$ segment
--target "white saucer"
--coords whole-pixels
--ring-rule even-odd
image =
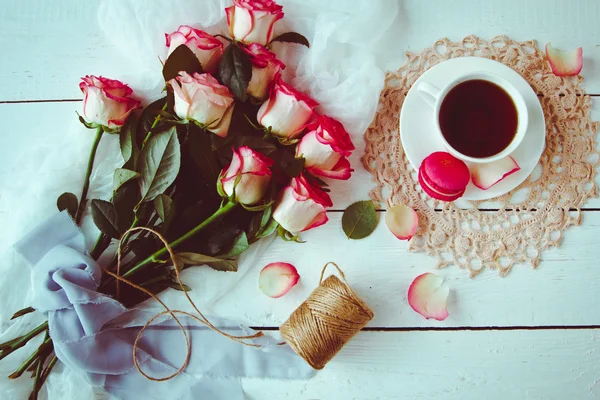
[[[522,183],[534,170],[541,156],[545,146],[545,122],[543,110],[536,94],[527,82],[515,71],[499,62],[479,57],[461,57],[445,61],[433,67],[427,71],[417,80],[408,93],[402,107],[400,117],[400,131],[402,144],[408,159],[413,167],[417,171],[424,158],[436,151],[445,151],[444,145],[437,135],[434,120],[433,110],[422,98],[415,89],[422,80],[438,87],[442,87],[460,74],[479,71],[488,71],[501,76],[513,84],[522,94],[526,102],[529,114],[529,124],[527,132],[521,144],[511,155],[517,162],[521,169],[490,188],[486,190],[479,189],[470,182],[461,198],[467,200],[486,200],[500,196],[509,192]]]

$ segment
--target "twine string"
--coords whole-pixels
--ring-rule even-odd
[[[171,379],[180,374],[188,365],[191,354],[191,344],[185,328],[175,314],[179,314],[187,316],[203,324],[212,330],[231,340],[246,346],[257,348],[262,348],[260,344],[248,343],[244,341],[258,338],[264,335],[262,331],[256,333],[252,335],[242,335],[238,336],[227,333],[213,325],[199,309],[186,291],[181,279],[178,262],[173,250],[166,239],[158,232],[152,229],[144,227],[136,227],[128,230],[120,239],[117,251],[117,268],[116,273],[104,268],[103,271],[116,279],[116,298],[119,299],[120,295],[120,281],[146,294],[161,304],[166,310],[153,316],[140,330],[134,342],[133,349],[133,358],[134,364],[139,373],[149,380],[154,381],[166,381]],[[158,237],[165,247],[173,264],[178,283],[190,304],[191,304],[197,315],[181,310],[172,310],[157,296],[146,288],[134,283],[120,275],[122,250],[122,246],[129,234],[136,231],[146,231],[151,233]],[[186,356],[181,366],[172,374],[165,377],[153,377],[144,372],[139,365],[137,357],[138,344],[143,335],[144,331],[157,319],[168,314],[173,318],[179,327],[184,337],[186,344]]]
[[[342,347],[364,327],[373,317],[373,313],[369,308],[351,289],[342,270],[333,262],[328,262],[322,269],[319,286],[312,293],[307,300],[298,307],[280,328],[280,332],[287,343],[315,369],[321,369],[340,351]],[[342,280],[333,274],[324,280],[325,272],[330,265],[334,266],[340,274]]]

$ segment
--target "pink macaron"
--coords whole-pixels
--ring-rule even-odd
[[[418,179],[421,186],[428,195],[435,199],[449,202],[458,199],[463,195],[470,180],[470,171],[465,163],[457,158],[446,152],[434,152],[424,159],[419,169]]]

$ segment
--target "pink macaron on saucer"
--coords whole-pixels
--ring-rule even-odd
[[[425,192],[431,197],[435,199],[448,202],[453,201],[459,198],[464,194],[471,177],[469,169],[465,163],[457,158],[446,152],[434,152],[425,158],[419,167],[418,178],[419,183]]]

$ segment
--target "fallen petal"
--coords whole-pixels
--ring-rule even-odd
[[[471,170],[473,184],[477,187],[483,190],[487,190],[510,175],[520,170],[520,168],[516,161],[510,156],[500,159],[500,160],[488,163],[474,165]]]
[[[294,286],[298,283],[300,277],[295,267],[288,263],[277,262],[275,263],[271,263],[264,267],[260,273],[259,278],[259,288],[265,295],[274,298],[278,298],[284,295]]]
[[[441,321],[448,317],[447,304],[447,300],[449,293],[449,289],[446,285],[442,287],[443,278],[431,273],[426,273],[415,278],[408,290],[408,301],[411,307],[418,313],[428,319],[432,318],[436,320]]]
[[[413,209],[403,204],[397,204],[386,211],[385,220],[389,230],[400,240],[410,240],[415,235],[418,225],[418,215]]]
[[[583,66],[582,48],[580,47],[571,51],[563,51],[552,47],[549,42],[546,46],[546,55],[553,73],[557,76],[573,76],[579,74]]]

